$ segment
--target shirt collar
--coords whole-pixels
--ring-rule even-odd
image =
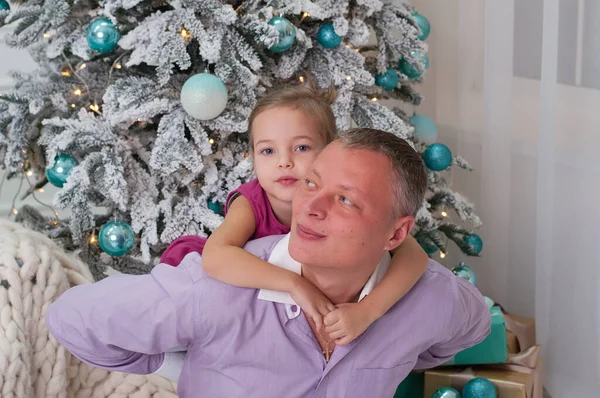
[[[289,233],[279,241],[275,246],[268,260],[269,263],[294,272],[301,275],[301,264],[292,258],[289,253],[288,248],[290,235]],[[359,297],[359,301],[366,297],[383,278],[389,266],[392,257],[386,252],[363,288]],[[299,308],[295,311],[290,311],[290,307],[298,305],[287,292],[273,291],[274,290],[260,289],[258,296],[259,299],[288,305],[287,312],[290,317],[290,313],[299,314]]]

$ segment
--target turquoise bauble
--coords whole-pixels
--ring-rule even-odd
[[[220,115],[226,107],[228,99],[228,92],[226,87],[222,81],[215,75],[207,73],[201,73],[192,76],[185,82],[181,90],[180,98],[184,110],[192,117],[199,120],[210,120]]]
[[[450,387],[444,387],[439,389],[433,394],[431,398],[460,398],[461,396],[459,392],[455,389]]]
[[[10,7],[9,3],[5,0],[0,0],[0,10],[10,10]]]
[[[466,280],[474,285],[476,285],[477,279],[475,272],[467,265],[463,263],[462,263],[450,270],[457,276],[461,278]]]
[[[86,37],[88,44],[91,49],[101,53],[107,53],[112,51],[115,49],[120,38],[120,34],[118,30],[112,22],[105,18],[98,18],[91,22],[86,31]]]
[[[441,171],[447,169],[451,165],[452,161],[452,154],[450,150],[445,144],[436,143],[429,146],[425,151],[423,157],[426,166],[430,169],[434,171]]]
[[[98,240],[101,250],[113,257],[117,257],[125,255],[133,248],[135,240],[134,231],[130,225],[121,221],[110,221],[102,226],[98,236]]]
[[[418,37],[421,40],[426,40],[430,33],[430,23],[426,17],[418,13],[414,13],[412,16],[422,32]]]
[[[483,245],[482,239],[476,234],[472,234],[470,235],[464,236],[463,240],[477,255],[481,253]]]
[[[326,23],[321,26],[318,31],[317,36],[317,41],[325,48],[337,48],[342,41],[342,37],[335,33],[334,27],[332,23]]]
[[[220,203],[219,202],[215,202],[211,200],[208,200],[207,205],[207,207],[211,210],[216,214],[220,215],[222,211],[222,207]]]
[[[72,171],[78,164],[75,158],[67,154],[62,154],[55,157],[54,164],[51,168],[47,168],[45,172],[47,178],[50,183],[55,186],[61,188],[63,187]]]
[[[381,87],[385,90],[390,90],[395,89],[397,85],[399,80],[399,76],[395,70],[391,68],[387,68],[386,73],[382,74],[375,74],[375,81],[376,85]]]
[[[399,62],[399,70],[405,75],[409,78],[412,79],[418,78],[422,76],[422,73],[418,71],[416,67],[409,63],[402,57]],[[420,51],[413,50],[410,55],[415,59],[421,60],[424,65],[424,71],[428,69],[429,63],[429,59],[427,54]]]
[[[279,42],[268,49],[274,52],[282,52],[287,50],[294,44],[296,36],[296,30],[294,26],[290,21],[285,18],[281,17],[273,17],[268,23],[274,27],[279,33]]]
[[[424,251],[429,255],[436,253],[438,250],[438,248],[432,240],[428,238],[421,238],[417,240],[417,241]]]
[[[433,144],[437,141],[438,133],[437,128],[434,122],[429,118],[425,116],[416,114],[408,118],[414,127],[414,131],[413,136],[419,141],[429,145]]]
[[[467,383],[463,388],[462,395],[463,393],[463,398],[497,398],[497,392],[496,388],[493,383],[489,380],[484,378],[474,378]]]

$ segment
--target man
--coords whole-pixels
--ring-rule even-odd
[[[433,261],[421,279],[409,293],[354,341],[346,346],[332,346],[330,337],[317,330],[285,294],[232,287],[211,279],[202,271],[200,255],[191,252],[177,268],[160,264],[148,276],[118,275],[92,285],[76,287],[66,292],[48,311],[47,322],[52,334],[77,357],[92,365],[113,370],[144,374],[167,369],[171,363],[163,353],[178,346],[188,347],[178,386],[181,397],[391,397],[397,385],[414,368],[428,368],[442,363],[459,351],[480,342],[488,333],[491,321],[488,308],[476,288]],[[248,243],[244,249],[273,263],[300,273],[317,287],[336,305],[362,299],[382,277],[390,260],[388,252],[400,244],[409,233],[426,188],[426,178],[421,158],[406,142],[388,133],[370,129],[356,129],[344,134],[321,153],[314,163],[303,187],[299,187],[294,199],[292,229],[290,235],[265,238]]]

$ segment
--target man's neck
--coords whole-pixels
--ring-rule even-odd
[[[354,302],[358,301],[361,291],[365,285],[373,271],[366,267],[354,272],[347,272],[347,270],[316,268],[310,266],[302,265],[302,276],[312,283],[334,304],[338,304]]]

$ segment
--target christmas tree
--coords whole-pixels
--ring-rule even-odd
[[[444,216],[452,208],[460,220],[477,227],[480,223],[469,200],[450,189],[445,171],[454,166],[469,169],[467,162],[436,141],[435,124],[422,115],[410,116],[401,109],[414,109],[423,101],[416,88],[428,66],[426,38],[430,23],[409,4],[390,4],[377,0],[348,1],[334,0],[309,1],[125,0],[21,0],[10,3],[0,0],[0,25],[12,24],[15,30],[7,38],[8,45],[27,49],[39,67],[33,74],[13,72],[14,89],[0,96],[0,161],[9,178],[19,178],[27,188],[26,197],[49,183],[62,188],[53,201],[56,209],[70,209],[70,219],[46,218],[29,206],[13,209],[17,219],[59,241],[67,250],[76,251],[98,279],[104,277],[108,266],[125,273],[147,273],[168,244],[184,234],[209,235],[222,221],[222,205],[228,192],[252,178],[252,165],[247,146],[247,119],[259,96],[275,88],[304,81],[309,74],[322,88],[334,84],[339,95],[333,106],[339,131],[353,124],[385,130],[411,141],[422,154],[428,167],[430,192],[416,219],[415,237],[428,252],[445,251],[448,239],[454,241],[466,254],[478,255],[478,237]],[[382,100],[400,100],[405,106],[385,107]]]

